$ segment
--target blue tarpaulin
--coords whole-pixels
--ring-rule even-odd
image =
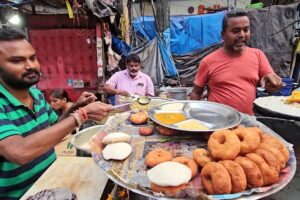
[[[125,57],[129,54],[130,54],[131,50],[131,46],[130,46],[124,42],[124,41],[117,37],[113,35],[112,36],[112,47],[113,51],[122,56],[126,56]]]
[[[221,42],[221,38],[222,22],[225,12],[225,11],[212,14],[197,15],[189,16],[172,16],[170,19],[170,41],[171,53],[176,55],[180,55],[184,54],[207,47],[213,44]],[[134,31],[141,35],[150,42],[157,34],[155,25],[154,18],[149,16],[142,16],[137,18],[133,22],[133,27]]]
[[[165,47],[159,39],[158,41],[158,45],[161,53],[162,59],[166,68],[166,75],[171,77],[175,77],[177,75],[177,71],[176,67],[169,54],[167,49]]]
[[[157,36],[156,25],[155,27],[154,17],[148,16],[141,16],[136,18],[135,18],[132,23],[133,30],[142,36],[149,42]]]

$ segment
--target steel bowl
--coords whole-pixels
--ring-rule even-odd
[[[102,129],[104,125],[97,125],[87,128],[84,129],[75,134],[72,139],[71,142],[75,148],[88,154],[90,154],[90,151],[89,140]]]

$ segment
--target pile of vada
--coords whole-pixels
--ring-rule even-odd
[[[153,150],[148,153],[145,158],[145,163],[149,169],[147,172],[147,176],[150,181],[152,191],[158,193],[164,194],[166,196],[175,196],[183,190],[187,188],[189,183],[193,178],[198,179],[200,178],[205,190],[207,194],[226,194],[242,192],[250,188],[254,188],[268,186],[278,182],[280,171],[285,168],[290,156],[289,151],[283,142],[274,136],[266,134],[259,128],[255,127],[239,127],[232,130],[222,130],[216,131],[211,134],[207,144],[208,149],[200,148],[194,149],[192,153],[192,158],[185,156],[181,156],[173,158],[172,152],[165,149],[159,148]]]
[[[286,165],[289,159],[289,152],[287,148],[280,140],[273,136],[263,133],[262,130],[256,127],[240,127],[233,130],[225,130],[215,131],[210,137],[208,141],[208,151],[201,157],[197,156],[195,160],[205,159],[209,161],[207,162],[201,164],[202,168],[201,175],[201,179],[205,189],[208,194],[225,194],[241,192],[249,188],[253,188],[271,185],[278,181],[280,172]],[[207,159],[207,155],[211,155],[211,159]],[[224,168],[227,172],[225,174]]]

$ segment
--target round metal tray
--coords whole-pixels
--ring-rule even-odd
[[[295,120],[300,121],[300,108],[293,107],[289,105],[283,103],[283,102],[286,97],[282,96],[269,96],[267,97],[263,97],[257,98],[254,102],[254,109],[260,114],[267,116],[284,118],[285,119],[291,119]],[[288,112],[289,110],[293,110],[293,114],[292,114]],[[283,109],[279,109],[279,105],[281,108]],[[274,105],[276,104],[277,106]]]
[[[206,101],[200,101],[184,100],[182,101],[174,101],[163,103],[151,108],[148,114],[151,120],[158,124],[163,126],[169,128],[182,131],[191,132],[210,132],[222,129],[226,129],[235,127],[241,123],[242,118],[239,112],[232,108],[228,106],[222,104]],[[197,130],[183,129],[179,128],[180,122],[173,124],[165,124],[157,120],[155,116],[158,113],[181,113],[189,120],[194,119],[198,121],[210,130]],[[173,103],[178,108],[171,108]]]
[[[157,147],[166,148],[173,152],[173,153],[191,156],[193,149],[198,147],[207,148],[207,140],[200,140],[195,134],[183,135],[179,137],[174,136],[170,137],[159,135],[156,131],[153,135],[145,137],[141,137],[138,132],[138,128],[134,126],[122,125],[116,129],[119,129],[116,131],[121,131],[131,135],[132,137],[130,144],[131,144],[134,150],[130,156],[123,161],[108,161],[104,160],[100,152],[92,152],[92,156],[95,162],[106,174],[112,181],[119,185],[145,197],[151,199],[168,200],[176,199],[170,197],[161,196],[152,192],[150,188],[150,183],[146,176],[147,169],[145,167],[144,160],[147,153],[152,149]],[[248,116],[244,115],[241,123],[243,126],[250,127],[258,126],[266,133],[274,136],[281,140],[287,147],[290,153],[290,158],[285,169],[280,174],[279,180],[275,183],[267,187],[247,189],[247,190],[240,193],[221,195],[207,195],[203,193],[203,187],[198,187],[200,182],[197,182],[200,177],[195,177],[192,181],[191,186],[193,190],[192,192],[190,188],[183,191],[187,194],[184,198],[178,197],[177,199],[234,199],[253,200],[260,199],[275,193],[283,189],[294,177],[296,170],[296,162],[295,153],[292,145],[287,142],[268,127]],[[195,189],[200,189],[201,191],[195,191]]]

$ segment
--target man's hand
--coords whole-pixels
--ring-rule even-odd
[[[121,90],[117,92],[117,95],[125,96],[126,97],[130,96],[130,95],[127,91],[123,90]]]
[[[203,91],[204,91],[204,87],[200,87],[196,85],[194,85],[193,89],[190,95],[190,99],[193,100],[201,100],[199,99],[204,98],[208,96],[207,92],[205,92],[205,95]]]
[[[93,93],[87,92],[83,92],[76,102],[65,112],[59,117],[58,121],[60,121],[64,119],[70,115],[70,114],[76,110],[81,107],[83,107],[93,102],[95,102],[96,98],[96,97]]]
[[[97,99],[95,95],[93,93],[87,92],[83,92],[76,102],[75,104],[77,108],[80,107],[82,107],[88,105],[90,103],[95,102],[96,98]]]
[[[107,116],[109,112],[114,110],[112,106],[98,101],[89,104],[84,107],[85,111],[86,110],[88,117],[88,119],[99,121],[100,121]]]
[[[90,147],[91,152],[96,153],[101,153],[104,147],[104,144],[102,142],[103,138],[107,135],[104,131],[102,131],[98,133],[92,137],[89,141],[90,146],[91,148]]]
[[[281,78],[278,75],[274,74],[268,74],[263,77],[262,78],[260,82],[261,83],[261,87],[265,88],[265,89],[271,93],[279,92],[284,85]]]

